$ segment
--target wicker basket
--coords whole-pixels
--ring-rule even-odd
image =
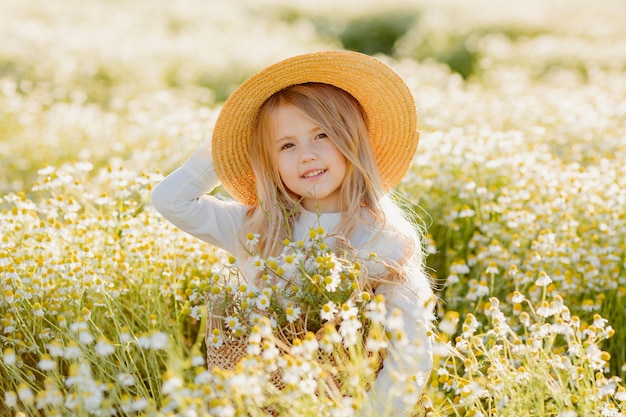
[[[219,348],[211,345],[209,342],[213,329],[218,329],[223,332],[223,318],[216,315],[212,315],[209,311],[205,334],[205,340],[207,351],[206,357],[207,367],[210,370],[217,368],[228,370],[233,370],[239,361],[247,356],[247,350],[249,339],[248,337],[241,337],[237,338],[231,337],[227,337]],[[279,389],[283,389],[284,385],[281,372],[279,370],[273,372],[270,377],[271,383]]]
[[[223,322],[218,317],[214,317],[207,320],[207,323],[205,335],[207,351],[206,357],[207,367],[210,370],[217,368],[228,370],[233,370],[239,361],[247,356],[248,337],[234,338],[227,338],[219,348],[211,345],[208,341],[214,328],[222,330]],[[338,375],[327,374],[325,384],[327,388],[336,393],[341,391],[342,382]],[[284,388],[281,371],[279,370],[272,373],[271,377],[271,381],[276,387],[280,389]],[[279,350],[285,351],[290,347],[281,340],[278,345]],[[382,360],[380,360],[377,373],[382,369]],[[322,336],[321,330],[317,335],[318,339]],[[329,359],[333,362],[332,357],[325,360]]]
[[[206,358],[207,368],[211,370],[217,368],[228,370],[233,370],[240,361],[248,355],[247,349],[249,344],[248,336],[238,337],[233,337],[225,327],[225,319],[232,311],[224,311],[222,306],[213,306],[207,301],[207,312],[205,334],[205,339],[207,351]],[[284,353],[289,352],[292,342],[296,338],[304,339],[306,332],[300,331],[295,332],[288,328],[280,328],[277,332],[275,342],[278,349]],[[327,390],[341,396],[343,382],[345,375],[339,375],[335,372],[326,372],[324,379],[324,384]],[[220,347],[213,346],[209,341],[214,329],[218,329],[223,336],[223,342]],[[276,370],[270,377],[271,382],[279,389],[284,389],[281,370]],[[323,336],[323,328],[315,334],[319,342]],[[377,373],[382,369],[382,358],[379,358]],[[326,357],[325,360],[334,363],[333,358]]]
[[[219,348],[213,347],[207,342],[207,368],[210,370],[216,367],[229,370],[234,369],[236,364],[247,355],[248,338],[241,338],[241,339],[225,341]]]
[[[224,323],[225,311],[215,311],[207,303],[207,315],[205,331],[205,339],[207,351],[207,366],[210,371],[215,367],[228,370],[232,370],[239,361],[247,355],[248,337],[237,338],[230,336],[224,337],[223,343],[219,348],[212,345],[209,341],[214,329],[218,329],[222,335],[226,335]]]

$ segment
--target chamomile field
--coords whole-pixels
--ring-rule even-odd
[[[419,401],[414,414],[432,416],[626,416],[626,114],[626,2],[619,0],[524,1],[468,0],[315,1],[295,0],[127,0],[2,0],[0,10],[0,416],[368,416],[367,389],[387,337],[401,337],[390,324],[384,333],[378,323],[382,300],[363,293],[347,302],[360,265],[323,251],[324,230],[313,230],[307,242],[284,242],[290,255],[264,260],[274,275],[294,271],[294,260],[310,259],[311,276],[334,276],[342,281],[315,291],[329,303],[320,320],[334,323],[285,343],[277,323],[299,323],[303,306],[294,304],[289,311],[262,305],[275,293],[245,287],[237,280],[237,259],[176,229],[154,212],[149,199],[151,188],[180,164],[210,135],[222,103],[240,82],[267,65],[296,54],[329,49],[353,49],[373,55],[388,63],[407,81],[417,103],[421,139],[411,168],[396,193],[424,230],[428,267],[439,298],[433,332],[435,363],[423,393],[403,392],[409,402]],[[215,330],[205,343],[206,298],[222,295],[256,307],[252,315],[229,316],[223,331]],[[207,368],[206,351],[226,344],[228,335],[248,334],[248,355],[233,369]]]

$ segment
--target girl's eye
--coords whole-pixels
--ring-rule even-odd
[[[328,136],[328,135],[324,133],[322,133],[318,134],[315,138],[316,139],[320,139],[327,138]]]
[[[292,143],[286,143],[281,146],[280,150],[285,150],[290,148],[294,146],[294,144]]]

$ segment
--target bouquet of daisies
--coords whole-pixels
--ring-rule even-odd
[[[335,387],[341,384],[341,369],[354,360],[365,360],[375,373],[381,362],[381,355],[386,345],[382,325],[386,313],[382,296],[375,297],[358,260],[349,258],[347,253],[340,257],[326,241],[328,237],[322,228],[311,229],[306,239],[296,242],[284,241],[281,256],[263,259],[253,254],[258,235],[250,233],[247,237],[253,263],[259,274],[258,284],[252,285],[243,276],[234,259],[220,271],[212,276],[205,295],[208,308],[206,332],[207,362],[209,368],[232,369],[243,359],[252,355],[258,356],[271,347],[276,355],[264,355],[273,358],[303,353],[301,346],[306,345],[307,357],[331,366],[330,373]],[[284,374],[278,370],[281,360],[276,360],[268,367],[277,386],[284,385]],[[258,328],[269,322],[271,343],[262,343]]]

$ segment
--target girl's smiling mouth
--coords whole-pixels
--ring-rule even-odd
[[[306,174],[302,175],[302,178],[308,179],[309,178],[315,178],[320,176],[326,172],[328,170],[324,169],[319,169],[315,170],[311,170],[304,173]]]

